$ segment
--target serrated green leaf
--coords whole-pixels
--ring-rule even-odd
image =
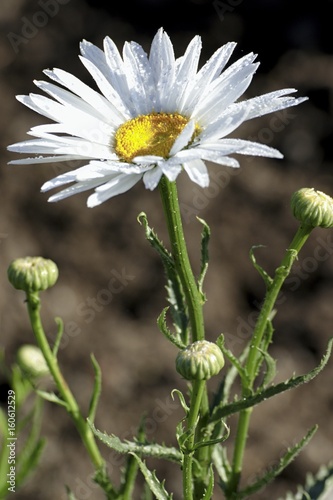
[[[176,448],[163,446],[155,443],[148,443],[146,442],[142,443],[134,441],[122,440],[113,434],[109,435],[96,429],[94,425],[88,419],[88,422],[95,436],[99,438],[104,444],[121,454],[136,453],[148,457],[160,458],[178,463],[181,463],[182,455]]]
[[[319,365],[309,372],[309,373],[292,378],[279,384],[270,386],[264,390],[260,390],[245,399],[243,398],[234,402],[221,407],[216,407],[215,411],[211,418],[210,423],[213,423],[230,415],[245,409],[256,405],[263,401],[276,395],[309,382],[315,378],[324,368],[329,360],[332,350],[333,338],[331,338],[328,343],[326,352]]]
[[[308,443],[311,439],[317,430],[318,426],[314,426],[298,444],[288,450],[282,458],[281,458],[276,466],[270,468],[268,472],[251,485],[237,493],[237,500],[241,500],[248,497],[261,489],[276,478],[295,458],[300,452]]]
[[[164,308],[157,320],[158,325],[160,330],[168,340],[174,344],[174,345],[180,349],[184,349],[186,346],[183,342],[179,334],[177,333],[173,334],[167,326],[166,323],[166,312],[167,312],[169,308],[167,307],[165,308]]]
[[[159,239],[156,233],[149,226],[147,217],[145,213],[141,212],[138,217],[139,223],[144,226],[147,239],[153,248],[157,251],[161,258],[164,269],[167,279],[167,284],[166,288],[168,293],[168,301],[170,304],[170,311],[176,330],[181,334],[183,342],[187,344],[186,340],[189,321],[186,311],[186,301],[185,301],[181,282],[178,276],[173,258],[171,254],[165,247],[163,243]]]
[[[212,455],[212,460],[219,477],[223,486],[226,484],[230,475],[232,471],[231,467],[228,460],[226,448],[218,445],[213,448]]]
[[[134,453],[132,453],[139,465],[139,467],[150,489],[155,496],[157,500],[172,500],[173,496],[167,492],[164,486],[164,482],[161,483],[156,476],[155,472],[150,471],[147,467],[144,461],[142,461],[140,457]]]
[[[202,302],[206,301],[205,293],[203,291],[203,285],[204,279],[208,269],[209,257],[208,247],[210,238],[210,228],[206,222],[202,218],[197,217],[197,219],[203,226],[201,237],[201,267],[198,282],[198,286],[199,292],[202,298]]]
[[[308,473],[306,477],[306,484],[303,486],[298,486],[297,491],[298,492],[294,494],[289,491],[284,499],[280,498],[278,500],[330,500],[333,496],[333,462],[331,462],[327,465],[322,465],[319,470],[315,475]]]

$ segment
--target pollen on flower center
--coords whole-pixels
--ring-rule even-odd
[[[140,115],[126,122],[119,127],[115,135],[114,149],[120,159],[129,162],[136,156],[151,155],[167,158],[174,142],[189,121],[189,118],[183,116],[177,113],[153,113],[146,115]]]

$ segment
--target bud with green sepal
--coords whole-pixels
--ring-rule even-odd
[[[220,372],[224,365],[224,357],[219,347],[213,343],[205,340],[201,340],[191,344],[179,352],[176,359],[176,368],[179,374],[181,374],[186,380],[207,380]]]
[[[293,193],[291,200],[291,205],[294,217],[303,224],[312,227],[333,228],[333,199],[324,193],[313,188],[303,188]]]
[[[8,278],[10,282],[16,289],[23,290],[28,293],[36,293],[47,289],[53,286],[56,282],[58,278],[58,269],[55,263],[51,260],[40,257],[27,257],[23,258],[18,258],[11,263],[8,269]]]

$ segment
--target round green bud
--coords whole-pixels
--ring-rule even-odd
[[[329,228],[333,227],[333,199],[324,193],[313,188],[303,188],[293,193],[291,200],[291,205],[293,214],[298,221],[311,227],[316,227]]]
[[[176,360],[176,368],[178,373],[188,380],[207,380],[220,372],[224,365],[224,357],[219,347],[214,343],[203,340],[193,343],[178,353]]]
[[[31,378],[41,377],[49,373],[49,369],[40,349],[36,346],[27,344],[20,347],[17,353],[16,357],[17,363],[26,377]]]
[[[13,287],[17,289],[26,291],[27,293],[36,292],[48,289],[56,283],[58,276],[58,269],[56,265],[53,261],[39,257],[26,257],[24,258],[18,258],[11,263],[8,269],[8,278]]]

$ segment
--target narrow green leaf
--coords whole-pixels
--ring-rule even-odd
[[[103,443],[117,452],[122,454],[135,453],[149,457],[159,458],[179,463],[181,462],[182,456],[180,452],[176,448],[163,446],[155,443],[149,443],[145,442],[141,443],[136,441],[132,442],[127,440],[121,440],[113,434],[109,435],[96,429],[92,422],[88,421],[88,422],[95,436],[99,438]]]
[[[88,417],[91,422],[94,422],[97,408],[99,399],[101,392],[102,379],[100,367],[94,355],[91,353],[91,360],[93,365],[94,371],[94,386],[90,402],[89,407]]]
[[[167,492],[164,486],[164,482],[161,483],[156,476],[155,472],[150,471],[147,467],[145,463],[141,460],[139,456],[134,453],[132,453],[139,465],[141,471],[150,489],[155,496],[157,500],[172,500],[172,495]]]
[[[254,252],[257,248],[262,248],[265,246],[263,245],[256,245],[251,248],[250,253],[250,258],[253,265],[260,275],[264,281],[267,289],[272,285],[273,280],[268,274],[261,266],[257,264]]]
[[[254,406],[267,399],[281,393],[309,382],[317,376],[325,367],[330,357],[332,349],[333,339],[332,337],[328,343],[326,352],[319,365],[309,372],[309,373],[295,377],[293,377],[285,382],[270,386],[264,390],[259,390],[253,395],[245,399],[241,399],[221,407],[217,407],[212,417],[210,423],[212,423],[224,418],[232,414],[237,413],[241,410]]]
[[[230,430],[228,426],[223,422],[222,422],[227,432],[222,436],[218,438],[199,442],[197,443],[196,444],[193,449],[196,450],[203,447],[208,446],[219,444],[227,440],[230,434]]]
[[[297,444],[293,447],[288,450],[285,455],[281,458],[276,466],[270,468],[268,472],[251,485],[237,493],[237,500],[242,500],[240,499],[246,498],[261,489],[276,478],[295,458],[300,452],[308,443],[311,439],[317,430],[319,426],[315,426],[310,429],[304,438]]]
[[[189,413],[190,409],[186,403],[185,398],[181,391],[177,389],[173,389],[171,393],[171,396],[174,401],[174,395],[175,393],[178,397],[182,407],[183,408],[186,415]]]
[[[203,500],[210,500],[213,498],[214,480],[214,474],[212,465],[211,464],[209,471],[209,481],[204,495],[202,499]]]
[[[209,257],[208,247],[210,238],[210,228],[206,222],[202,218],[197,217],[197,219],[203,226],[201,237],[201,266],[200,273],[198,281],[198,288],[202,298],[202,301],[205,302],[206,300],[205,294],[203,291],[203,283],[208,269]]]
[[[51,393],[46,391],[40,390],[36,390],[36,393],[42,398],[50,402],[55,403],[66,408],[67,406],[66,402],[59,398],[55,393]]]
[[[265,389],[271,381],[275,378],[276,372],[276,360],[266,351],[261,351],[260,349],[260,353],[261,352],[266,365],[266,370],[264,374],[263,380],[260,386],[260,389]]]
[[[122,474],[121,483],[121,487],[118,492],[119,497],[122,500],[132,500],[135,483],[137,475],[139,469],[138,462],[132,454],[129,454],[127,458],[126,465]],[[136,438],[138,442],[143,442],[146,440],[145,431],[145,418],[142,418],[140,424],[137,434]]]
[[[34,447],[31,448],[30,452],[29,459],[22,462],[22,461],[18,463],[19,467],[16,476],[16,485],[18,489],[27,477],[28,477],[37,466],[40,460],[41,455],[43,451],[46,441],[43,437],[35,443]]]
[[[57,356],[59,348],[63,334],[64,330],[64,326],[63,321],[60,317],[56,317],[55,320],[56,323],[58,328],[57,329],[57,333],[55,342],[53,348],[53,354],[56,359],[57,357]]]
[[[216,342],[218,346],[219,346],[223,353],[235,368],[237,371],[244,385],[247,385],[248,379],[246,371],[241,364],[239,359],[233,355],[233,353],[225,347],[224,342],[224,336],[222,333],[218,338]]]

